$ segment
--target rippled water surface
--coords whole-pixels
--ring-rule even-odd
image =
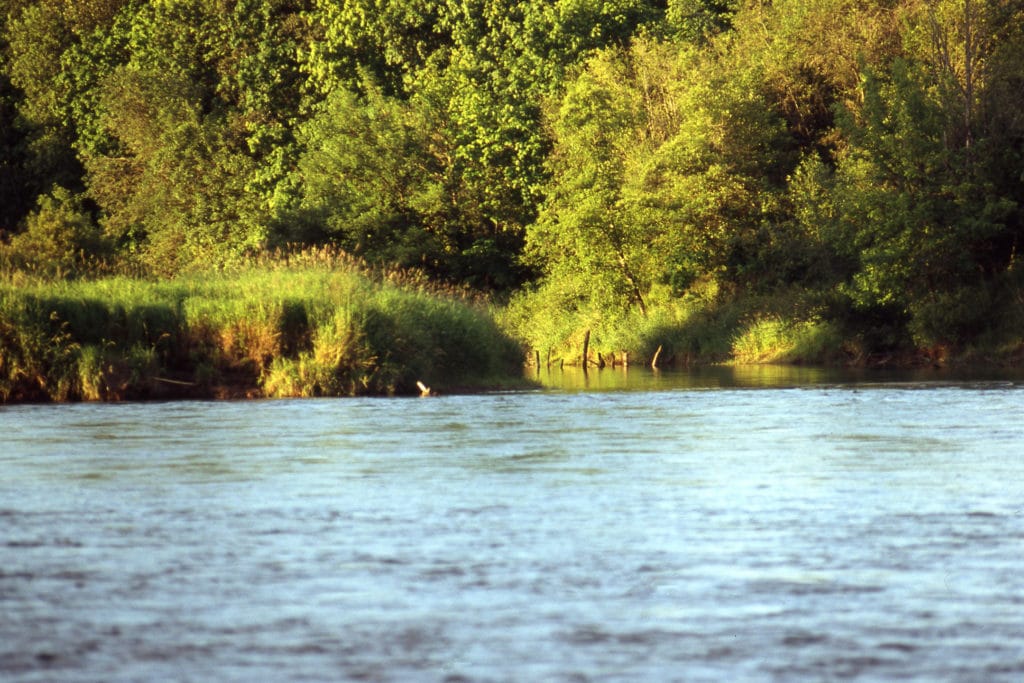
[[[1015,382],[859,383],[753,381],[744,386],[637,374],[645,391],[595,391],[589,380],[564,390],[423,399],[368,399],[0,407],[0,679],[23,681],[277,680],[464,681],[761,681],[816,680],[1022,681],[1024,665],[1024,385]]]

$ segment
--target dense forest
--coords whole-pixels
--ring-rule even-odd
[[[677,359],[869,360],[904,352],[1019,348],[1024,334],[1024,281],[1018,255],[1024,229],[1024,2],[1018,0],[385,0],[1,0],[0,29],[0,267],[55,280],[118,273],[165,279],[224,269],[275,250],[330,247],[354,255],[372,266],[402,268],[492,297],[504,327],[538,351],[568,353],[586,336],[595,349]]]

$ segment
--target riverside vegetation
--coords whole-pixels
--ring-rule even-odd
[[[241,382],[261,394],[407,391],[415,380],[460,384],[470,375],[489,376],[517,343],[546,358],[580,362],[585,339],[593,357],[669,363],[741,362],[872,363],[1018,362],[1024,345],[1024,279],[1019,256],[1024,227],[1024,0],[605,0],[217,0],[6,0],[0,4],[0,268],[3,272],[0,373],[6,397],[113,397]],[[301,254],[330,254],[348,264],[294,269]],[[387,283],[380,273],[407,272],[405,284]],[[282,250],[292,255],[290,266],[267,256]],[[331,345],[345,359],[327,363]]]
[[[482,305],[453,291],[446,291],[402,273],[374,274],[342,255],[319,251],[272,259],[217,275],[208,273],[161,282],[115,276],[91,281],[0,283],[0,400],[108,400],[176,396],[269,397],[411,393],[422,380],[437,389],[502,385],[515,375],[522,358],[519,346],[500,331]]]

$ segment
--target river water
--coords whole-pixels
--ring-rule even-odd
[[[547,382],[562,389],[440,398],[0,406],[0,679],[19,681],[837,681],[1022,681],[1024,674],[1024,383],[1017,381],[833,381],[828,376],[758,370],[752,375],[597,374]]]

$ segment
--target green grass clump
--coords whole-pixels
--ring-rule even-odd
[[[635,306],[627,310],[589,305],[576,293],[545,285],[514,298],[503,318],[504,324],[540,353],[543,363],[547,357],[575,365],[582,363],[582,343],[589,329],[589,362],[627,356],[631,363],[649,364],[657,355],[659,366],[732,363],[781,363],[834,364],[846,361],[846,343],[840,324],[821,317],[822,302],[794,291],[784,290],[760,294],[736,290],[711,277],[695,282],[682,294],[665,287],[653,287],[647,295],[645,311]]]
[[[159,283],[119,276],[90,281],[51,281],[8,278],[0,284],[0,400],[111,400],[174,396],[320,396],[414,393],[419,380],[440,391],[501,384],[519,376],[523,350],[498,328],[486,308],[457,292],[437,290],[407,273],[374,273],[343,255],[319,252],[268,259],[227,272],[197,274]]]
[[[589,330],[589,362],[596,362],[599,353],[603,359],[628,357],[631,363],[648,364],[657,353],[661,364],[715,363],[728,360],[738,319],[747,310],[743,302],[738,303],[719,288],[716,280],[698,282],[683,295],[674,294],[666,288],[651,291],[646,300],[646,311],[634,306],[626,310],[589,304],[575,292],[570,292],[551,286],[543,286],[515,297],[502,317],[503,324],[545,358],[575,365],[582,363],[582,343]]]
[[[834,324],[820,320],[794,321],[772,316],[757,319],[742,330],[732,343],[732,359],[739,363],[809,363],[818,364],[827,363],[841,356],[842,336]]]

